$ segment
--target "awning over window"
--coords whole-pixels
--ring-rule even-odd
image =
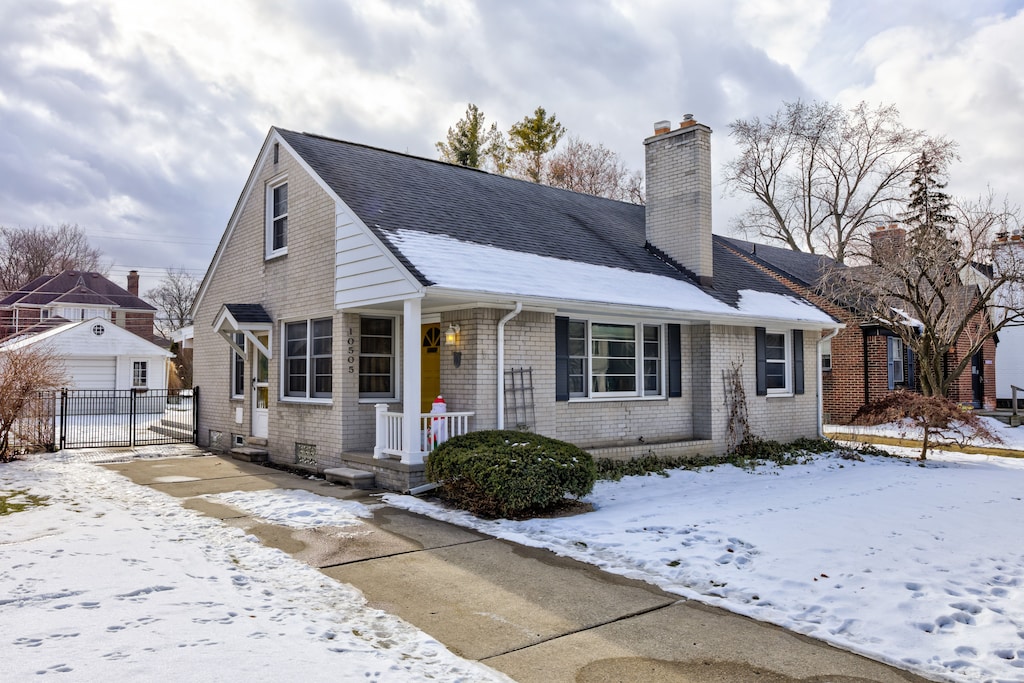
[[[273,345],[269,343],[265,345],[259,340],[257,333],[267,333],[268,337],[273,332],[273,320],[260,304],[224,304],[215,319],[213,327],[228,343],[236,352],[243,356],[245,355],[244,349],[240,348],[233,337],[237,334],[241,334],[259,349],[262,354],[268,358],[272,358],[271,349]]]

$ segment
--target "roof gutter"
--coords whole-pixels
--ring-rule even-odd
[[[500,319],[497,326],[497,380],[496,384],[497,390],[497,429],[501,430],[504,429],[504,389],[503,385],[504,381],[504,331],[505,325],[522,311],[523,306],[522,301],[517,301],[513,310]]]
[[[817,345],[817,389],[818,391],[817,414],[818,436],[821,440],[826,438],[823,428],[823,387],[822,364],[821,360],[823,343],[832,339],[841,331],[841,327],[836,327],[826,336],[821,338]]]
[[[814,329],[823,330],[846,326],[830,318],[826,320],[815,320],[790,317],[773,317],[742,312],[732,309],[725,311],[707,311],[678,309],[627,303],[607,303],[591,301],[564,299],[556,299],[512,293],[484,292],[432,285],[428,288],[432,293],[460,297],[479,305],[507,305],[513,297],[523,303],[538,309],[577,313],[583,315],[602,314],[638,319],[664,319],[679,322],[694,322],[730,325],[761,326],[771,327],[783,325],[789,328],[810,330]]]

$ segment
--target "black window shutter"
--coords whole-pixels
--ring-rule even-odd
[[[916,391],[915,355],[913,351],[908,347],[906,348],[907,360],[905,379],[909,390]]]
[[[803,394],[805,390],[804,383],[804,361],[803,330],[793,330],[792,332],[794,387],[794,394]]]
[[[755,327],[755,349],[756,371],[756,395],[767,395],[766,364],[766,330],[762,327]]]
[[[680,347],[681,339],[681,326],[678,324],[668,324],[667,329],[668,361],[668,393],[669,397],[682,397],[681,349]]]
[[[555,317],[555,323],[556,401],[569,401],[569,317]]]

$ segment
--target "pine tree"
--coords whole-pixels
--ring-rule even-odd
[[[952,200],[949,195],[942,191],[948,183],[941,182],[940,177],[944,171],[943,166],[935,157],[926,150],[921,152],[915,168],[915,173],[910,185],[910,195],[906,211],[899,217],[911,229],[922,228],[941,229],[939,233],[949,233],[956,221],[951,212]]]
[[[525,116],[522,121],[512,125],[509,131],[512,151],[520,155],[525,159],[524,174],[529,180],[540,183],[543,178],[543,156],[553,150],[566,131],[562,124],[557,121],[554,114],[548,116],[544,108],[539,105],[532,116]]]
[[[440,159],[451,163],[474,168],[480,168],[487,137],[484,127],[485,116],[475,104],[468,103],[465,116],[448,129],[446,141],[439,141],[435,145],[441,154]],[[492,130],[497,130],[492,125]]]

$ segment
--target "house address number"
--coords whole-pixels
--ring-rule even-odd
[[[346,361],[347,365],[347,372],[354,375],[355,353],[355,340],[351,327],[349,330],[349,336],[346,341],[347,345],[347,353],[348,353]]]

